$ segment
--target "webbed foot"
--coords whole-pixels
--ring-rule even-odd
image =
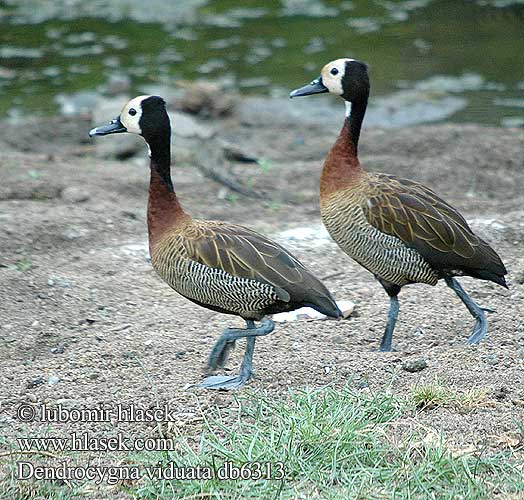
[[[484,315],[476,317],[475,326],[471,335],[468,339],[468,344],[477,344],[486,336],[488,329],[488,323]]]
[[[210,376],[205,379],[199,384],[196,386],[208,389],[223,390],[234,390],[244,386],[251,376],[251,374],[247,375],[228,376],[216,375]]]

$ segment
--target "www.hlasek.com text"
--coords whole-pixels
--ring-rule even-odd
[[[22,437],[16,438],[19,449],[23,452],[35,451],[48,452],[62,452],[66,451],[87,452],[105,452],[128,451],[174,451],[176,444],[174,438],[146,437],[128,437],[121,433],[111,436],[94,436],[87,432],[77,433],[73,432],[66,437]]]

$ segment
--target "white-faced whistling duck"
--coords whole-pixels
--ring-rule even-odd
[[[468,276],[491,281],[507,288],[504,276],[508,273],[497,253],[484,241],[473,233],[463,216],[428,188],[416,182],[386,174],[368,173],[361,166],[357,155],[360,131],[367,105],[370,87],[366,64],[352,59],[337,59],[325,65],[320,76],[309,84],[291,92],[290,97],[306,96],[326,92],[341,96],[346,102],[346,117],[340,134],[325,160],[320,181],[320,203],[322,219],[330,234],[343,251],[372,273],[391,297],[387,324],[380,347],[382,351],[391,351],[392,337],[399,309],[398,295],[402,287],[411,283],[423,283],[435,286],[441,278],[456,293],[476,321],[469,343],[477,344],[487,334],[487,323],[484,312],[463,289],[454,276]]]
[[[139,96],[128,102],[119,116],[108,124],[91,130],[89,136],[129,132],[142,136],[148,144],[150,152],[150,180],[147,218],[150,253],[154,269],[165,282],[183,296],[199,305],[218,312],[240,316],[246,321],[247,329],[226,329],[212,349],[208,362],[209,369],[213,370],[223,366],[236,340],[245,337],[247,343],[239,376],[210,376],[201,383],[202,387],[218,389],[235,389],[245,384],[252,374],[252,360],[256,337],[266,335],[273,331],[274,323],[265,316],[308,306],[330,317],[340,317],[341,313],[328,290],[305,266],[279,244],[245,227],[221,222],[192,219],[183,209],[175,193],[171,177],[171,127],[164,100],[157,96]],[[261,321],[261,325],[257,327],[254,321]]]

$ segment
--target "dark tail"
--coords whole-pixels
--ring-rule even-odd
[[[491,281],[503,287],[508,288],[505,278],[507,271],[500,257],[492,247],[485,241],[479,238],[479,240],[483,245],[483,253],[485,257],[485,261],[481,269],[474,269],[471,275],[484,280]]]
[[[330,295],[325,297],[316,297],[315,303],[305,303],[305,306],[308,306],[329,317],[336,318],[344,317],[341,311],[338,307],[334,299]]]
[[[504,271],[504,274],[496,274],[496,273],[486,270],[477,270],[471,275],[484,280],[491,281],[495,283],[508,289],[508,286],[504,275],[508,273]]]

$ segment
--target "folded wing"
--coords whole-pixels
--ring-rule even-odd
[[[362,207],[369,222],[380,231],[399,238],[409,247],[418,251],[434,270],[455,274],[465,274],[492,281],[505,286],[504,276],[507,272],[499,256],[489,245],[474,233],[460,213],[436,195],[433,191],[418,183],[384,174],[378,174],[372,178],[367,203]]]
[[[280,300],[294,307],[308,305],[327,315],[338,317],[340,313],[328,290],[301,262],[279,244],[256,232],[240,226],[219,222],[206,221],[204,225],[195,222],[185,236],[185,247],[189,258],[210,268],[222,270],[236,277],[251,279],[273,286]]]

